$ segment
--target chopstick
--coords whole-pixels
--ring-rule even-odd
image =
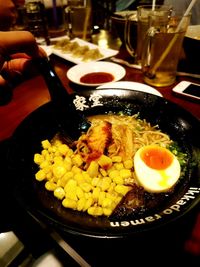
[[[90,265],[73,249],[56,231],[52,231],[50,234],[50,235],[57,244],[70,256],[82,267],[91,267],[91,265]]]
[[[130,67],[130,68],[141,69],[141,66],[137,64],[135,64],[129,63],[129,62],[119,58],[113,57],[111,57],[110,60],[117,63]],[[200,74],[191,73],[183,72],[178,71],[177,73],[176,71],[177,76],[183,76],[195,78],[200,79]]]
[[[195,78],[200,79],[200,74],[189,73],[185,72],[177,72],[176,74],[179,76],[184,76],[191,77]]]

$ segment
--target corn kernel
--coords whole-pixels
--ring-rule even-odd
[[[67,181],[68,180],[74,177],[74,173],[72,171],[68,171],[64,174],[63,179],[64,177]]]
[[[49,162],[47,160],[44,160],[42,163],[41,161],[40,168],[43,169],[50,166]]]
[[[54,196],[61,200],[65,197],[65,192],[63,188],[61,187],[57,187],[54,191]]]
[[[120,202],[122,198],[119,196],[117,196],[114,202],[115,202],[116,206],[119,202],[120,204]]]
[[[88,211],[88,214],[95,216],[99,216],[103,215],[103,209],[101,207],[97,207],[91,206],[93,207],[88,208],[87,213]]]
[[[58,147],[58,146],[62,144],[62,143],[59,139],[55,139],[53,143],[53,145]]]
[[[52,146],[48,148],[48,152],[51,153],[55,153],[57,149],[55,146]]]
[[[42,154],[36,153],[34,156],[34,162],[37,164],[41,164],[44,160],[44,156],[40,155]]]
[[[85,203],[83,211],[84,209],[84,211],[88,210],[89,206],[90,208],[94,202],[92,198],[93,197],[91,197],[87,199]]]
[[[59,151],[57,147],[55,147],[55,151],[53,153],[54,157],[61,157],[62,158],[63,157]]]
[[[133,168],[133,160],[127,160],[125,161],[124,162],[124,166],[126,169],[130,169]]]
[[[123,195],[124,197],[126,194],[130,189],[128,186],[120,185],[116,185],[115,190],[116,192]]]
[[[86,204],[86,200],[83,196],[83,198],[79,199],[77,203],[77,210],[80,211],[84,210],[85,204]]]
[[[87,199],[91,198],[92,196],[92,192],[84,192],[84,198]]]
[[[111,171],[116,170],[114,166],[115,163],[114,163],[111,168],[110,167],[107,171],[108,177]]]
[[[64,189],[65,191],[65,193],[68,189],[72,189],[76,188],[77,184],[77,182],[73,179],[69,179]]]
[[[82,183],[86,182],[82,174],[83,173],[77,173],[74,175],[74,179],[76,180],[78,185],[82,184]]]
[[[130,178],[131,176],[131,171],[128,169],[124,169],[120,170],[120,176],[124,179]]]
[[[72,163],[78,167],[80,167],[83,163],[83,161],[80,155],[79,154],[75,155],[72,159]]]
[[[69,149],[69,147],[65,144],[60,144],[58,147],[58,151],[61,153],[59,154],[66,155]]]
[[[113,182],[115,182],[117,184],[122,184],[120,185],[124,184],[124,180],[121,176],[117,176],[113,178]]]
[[[110,192],[114,192],[114,189],[116,185],[115,181],[114,183],[113,181],[110,185],[109,189],[106,191]]]
[[[106,177],[102,179],[101,187],[102,191],[105,191],[109,189],[111,183],[111,179],[108,177]]]
[[[101,178],[94,177],[96,178],[93,178],[91,183],[93,187],[94,186],[97,186],[98,185]]]
[[[89,215],[91,215],[95,216],[96,214],[96,207],[93,206],[89,208],[88,209],[87,211]]]
[[[64,188],[66,184],[71,177],[67,177],[66,175],[67,173],[57,181],[57,185]]]
[[[46,178],[46,174],[44,170],[39,170],[35,175],[36,180],[41,181],[42,181]]]
[[[71,199],[73,200],[77,200],[78,199],[76,193],[77,186],[77,182],[75,180],[71,179],[66,183],[66,184],[64,188],[65,193],[66,191],[66,196]]]
[[[74,153],[72,149],[69,149],[67,152],[67,156],[69,156],[69,157],[73,155],[73,153]]]
[[[53,158],[52,155],[47,152],[44,157],[45,157],[45,160],[49,162],[53,162]]]
[[[71,172],[72,171],[75,175],[77,173],[81,173],[82,171],[79,167],[75,166],[72,166]]]
[[[113,156],[112,158],[112,162],[116,162],[120,163],[122,161],[122,157],[120,156]]]
[[[72,161],[71,157],[67,156],[64,157],[64,162],[66,163],[70,163],[72,166]]]
[[[110,168],[112,166],[112,162],[111,158],[107,157],[109,156],[102,155],[98,160],[98,163],[101,167],[102,168],[106,170]]]
[[[87,174],[88,173],[90,177],[96,177],[98,174],[98,167],[99,167],[97,163],[94,161],[92,161],[89,166],[87,170]]]
[[[49,180],[52,182],[57,184],[57,183],[59,179],[56,177],[52,175],[52,178]]]
[[[109,172],[109,176],[112,180],[113,179],[118,176],[119,176],[119,171],[117,170],[113,170]]]
[[[66,173],[66,168],[65,170],[64,164],[53,164],[52,169],[53,175],[57,178],[59,179],[60,178]]]
[[[92,183],[92,177],[90,177],[90,176],[86,171],[82,171],[82,175],[84,178],[86,182],[91,183]]]
[[[109,198],[107,198],[105,197],[102,202],[102,207],[105,208],[110,208],[112,205],[112,200]]]
[[[114,166],[116,170],[120,170],[124,168],[124,167],[123,163],[114,163]]]
[[[66,198],[64,198],[62,202],[62,205],[66,208],[76,209],[77,207],[77,202],[74,200]]]
[[[44,149],[41,151],[41,154],[45,159],[48,154],[49,156],[49,154],[48,150]]]
[[[99,216],[103,215],[103,211],[102,207],[96,207],[96,215]]]
[[[83,189],[77,186],[76,190],[76,194],[79,199],[84,198],[84,191],[82,190]]]
[[[63,162],[63,157],[59,155],[55,155],[54,158],[54,163],[57,164],[62,164]]]
[[[56,183],[49,181],[48,180],[45,184],[45,188],[49,191],[54,191],[57,187]]]
[[[67,171],[71,171],[72,165],[72,161],[70,157],[68,156],[67,155],[64,159],[64,161],[65,167]]]
[[[107,192],[106,194],[106,198],[108,198],[115,202],[117,200],[118,194],[118,193],[114,191],[111,193]]]
[[[46,179],[49,180],[52,178],[52,172],[48,172],[47,174],[46,172]]]
[[[85,192],[90,192],[92,189],[93,188],[91,184],[84,182],[85,183],[81,183],[80,186],[83,190]]]
[[[73,200],[77,201],[78,199],[76,192],[76,188],[72,189],[68,189],[67,191],[67,193],[65,189],[64,191],[66,192],[65,196],[66,194],[66,197],[72,200]]]
[[[51,143],[47,140],[43,140],[41,143],[43,148],[45,149],[49,149],[47,148],[51,147]]]
[[[101,191],[99,187],[95,187],[92,193],[92,196],[95,201],[97,201],[99,197],[100,191]]]
[[[101,206],[106,195],[106,193],[102,191],[99,193],[98,204]]]
[[[103,208],[103,214],[106,216],[110,216],[112,213],[112,209],[108,208]]]
[[[105,170],[101,168],[99,170],[101,175],[104,177],[106,177],[108,175],[106,170]]]

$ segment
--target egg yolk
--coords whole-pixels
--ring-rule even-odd
[[[161,170],[168,168],[171,164],[173,160],[173,156],[167,149],[160,147],[153,146],[145,149],[141,152],[141,157],[145,164],[152,169]]]

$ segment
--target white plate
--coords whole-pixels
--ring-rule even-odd
[[[111,89],[109,88],[116,89],[126,89],[140,91],[147,93],[153,94],[158,96],[162,97],[162,94],[154,88],[145,84],[140,83],[136,82],[126,81],[121,81],[117,82],[114,82],[111,84],[102,85],[96,88],[99,89]]]
[[[124,68],[121,66],[115,63],[107,62],[103,61],[101,62],[92,62],[79,64],[75,66],[74,66],[67,71],[67,76],[69,80],[77,84],[87,86],[97,86],[101,84],[108,84],[112,83],[121,79],[125,76],[126,72]],[[114,76],[114,80],[112,82],[102,83],[94,83],[96,84],[84,83],[80,82],[80,78],[85,75],[94,72],[105,72],[113,75]]]
[[[71,42],[75,42],[76,41],[80,46],[87,45],[91,49],[98,48],[100,52],[103,56],[97,60],[91,60],[92,62],[97,61],[111,57],[116,55],[117,53],[118,55],[118,50],[101,48],[97,45],[91,43],[78,38],[76,38],[71,41]],[[42,46],[45,51],[48,51],[48,55],[50,50],[52,54],[54,54],[64,59],[76,64],[79,64],[84,62],[81,58],[75,57],[74,58],[73,54],[67,53],[65,53],[58,49],[54,48],[54,46],[52,45],[50,46]],[[59,39],[56,40],[60,40],[68,37],[63,37]],[[55,39],[54,40],[55,42]]]

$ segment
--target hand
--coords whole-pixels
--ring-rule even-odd
[[[31,59],[42,56],[46,56],[46,53],[40,48],[38,46],[34,37],[30,32],[24,31],[11,31],[9,32],[0,32],[0,75],[0,87],[10,84],[16,85],[21,80],[25,79],[29,77],[34,73],[34,69],[31,63]]]

